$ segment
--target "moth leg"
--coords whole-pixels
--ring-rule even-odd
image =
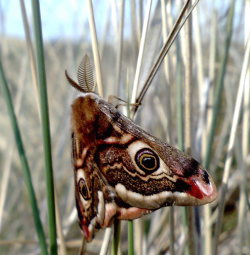
[[[109,95],[108,100],[109,103],[115,106],[116,110],[117,109],[121,106],[129,106],[136,107],[140,105],[141,104],[135,103],[132,104],[127,101],[124,100],[118,97],[113,95]],[[120,101],[124,103],[119,103],[116,101]]]

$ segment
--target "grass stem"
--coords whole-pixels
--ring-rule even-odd
[[[50,254],[57,254],[57,240],[56,227],[55,204],[54,191],[53,170],[52,161],[51,142],[50,131],[49,114],[47,93],[46,74],[45,68],[43,47],[42,30],[39,0],[32,0],[32,9],[34,22],[34,26],[36,49],[36,58],[39,90],[40,104],[41,120],[43,139],[44,157],[45,169],[46,181],[47,197],[48,215],[49,227],[50,249]]]
[[[31,206],[33,214],[34,221],[41,250],[41,254],[48,255],[46,240],[40,216],[35,193],[32,182],[30,171],[21,135],[14,109],[11,96],[6,79],[4,73],[2,63],[0,60],[0,82],[2,89],[3,94],[6,101],[7,107],[9,114],[10,119],[13,130],[18,151],[22,167],[24,179],[28,192]]]
[[[133,223],[134,225],[133,221],[129,220],[131,221],[128,221],[128,255],[134,255],[134,227]]]
[[[93,9],[92,0],[88,0],[87,2],[88,4],[88,8],[89,22],[91,35],[92,43],[92,48],[94,59],[94,61],[96,72],[97,85],[99,94],[103,97],[103,88],[102,73],[101,68],[100,57],[98,49],[98,43],[96,29]]]
[[[215,246],[214,244],[215,249],[214,254],[217,254],[219,235],[221,230],[223,215],[224,208],[226,200],[225,197],[226,197],[226,193],[228,189],[228,183],[230,171],[233,159],[233,149],[236,137],[236,133],[239,121],[241,111],[244,92],[245,86],[245,79],[246,77],[249,60],[250,52],[250,39],[248,39],[247,47],[245,53],[244,57],[242,70],[238,89],[236,100],[233,117],[228,146],[227,153],[223,175],[221,193],[219,207],[219,211],[218,220],[216,225],[215,238]]]
[[[212,117],[211,126],[208,138],[205,156],[204,162],[204,166],[207,170],[208,169],[210,164],[212,151],[212,147],[215,135],[215,130],[217,126],[217,120],[221,103],[221,99],[224,82],[225,75],[226,73],[227,63],[229,54],[229,50],[231,42],[233,25],[234,9],[235,1],[231,0],[231,7],[228,15],[227,26],[227,36],[225,42],[224,53],[222,58],[220,67],[218,77],[216,84],[214,99],[214,103],[212,113]]]
[[[117,255],[118,253],[118,251],[120,243],[120,236],[121,228],[121,224],[120,220],[116,219],[114,221],[114,236],[112,246],[112,255]]]

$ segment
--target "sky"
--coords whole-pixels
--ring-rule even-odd
[[[87,1],[79,1],[73,0],[69,1],[65,0],[41,0],[40,3],[41,13],[42,17],[43,33],[45,39],[56,37],[55,38],[63,36],[68,37],[72,37],[76,34],[78,30],[77,26],[81,25],[79,18],[80,14],[78,15],[80,9],[83,10],[81,17],[87,16],[85,12],[86,8],[83,2]],[[4,11],[4,15],[0,18],[3,23],[1,26],[4,26],[5,33],[11,36],[24,37],[24,32],[19,0],[4,0],[6,1],[1,0],[1,7]],[[28,17],[30,22],[32,21],[31,12],[31,6],[30,1],[25,1]],[[79,6],[80,3],[83,6]]]
[[[63,38],[80,38],[84,32],[85,36],[89,33],[87,6],[87,0],[40,0],[40,4],[43,29],[43,37],[45,40]],[[0,34],[24,38],[24,32],[20,6],[20,0],[0,0]],[[111,20],[117,20],[115,15],[117,15],[112,4],[114,2],[118,3],[121,1],[109,0],[92,0],[94,5],[95,19],[97,26],[99,37],[105,32],[105,20],[107,19],[107,15],[111,15]],[[208,0],[204,0],[199,2],[199,6],[204,3],[210,6],[214,4],[220,12],[221,16],[226,14],[225,6],[228,7],[229,0],[218,0],[209,2]],[[125,37],[130,24],[128,23],[132,20],[127,16],[130,12],[129,5],[130,1],[125,1]],[[25,0],[25,3],[30,24],[32,24],[31,5],[31,0]],[[237,0],[236,9],[240,9],[239,7],[243,0]],[[153,0],[153,8],[157,1]],[[115,28],[113,27],[113,31],[115,34]],[[205,14],[201,13],[200,17]],[[108,11],[110,7],[112,11]],[[240,15],[236,15],[236,17],[240,17]],[[207,9],[206,12],[210,12]]]
[[[72,38],[81,36],[84,30],[88,29],[88,24],[87,1],[81,0],[41,0],[40,5],[43,29],[43,35],[44,39],[55,39],[61,37],[68,37]],[[19,37],[24,37],[24,32],[19,0],[0,0],[1,14],[0,28],[7,35]],[[108,12],[108,8],[111,8],[110,4],[113,0],[102,1],[100,0],[93,1],[95,13],[95,20],[100,33],[103,29],[104,22],[108,13],[112,13],[112,18],[113,18],[115,11]],[[29,20],[31,25],[32,20],[31,9],[31,1],[26,0],[25,3]],[[129,1],[126,1],[126,6],[125,10],[127,9]]]

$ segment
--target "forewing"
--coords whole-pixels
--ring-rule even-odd
[[[212,202],[217,196],[216,188],[212,179],[208,173],[195,159],[154,137],[143,130],[103,100],[99,100],[99,106],[101,110],[110,120],[117,134],[106,138],[106,145],[101,147],[99,162],[99,167],[103,172],[110,185],[115,188],[118,197],[131,206],[146,209],[155,209],[172,204],[179,205],[200,205]]]

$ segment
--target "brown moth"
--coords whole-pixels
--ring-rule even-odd
[[[74,167],[75,189],[76,204],[81,228],[87,241],[91,241],[96,231],[111,225],[114,217],[122,220],[135,219],[140,217],[164,206],[178,205],[183,206],[192,206],[201,205],[212,202],[217,196],[216,188],[211,177],[196,160],[144,131],[132,121],[119,112],[115,107],[90,90],[92,90],[94,85],[93,74],[88,57],[85,56],[78,70],[78,84],[65,74],[71,85],[83,93],[80,97],[74,100],[72,107],[72,158]]]

